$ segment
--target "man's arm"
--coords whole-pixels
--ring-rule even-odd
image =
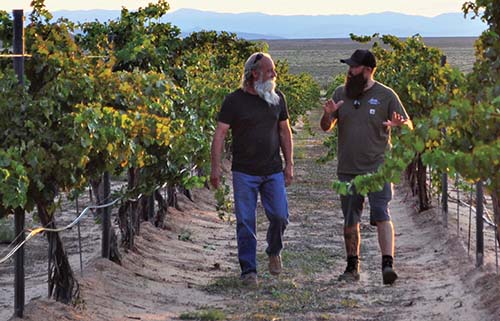
[[[292,182],[293,178],[293,146],[292,135],[290,126],[288,118],[285,120],[279,122],[280,146],[284,156],[285,160],[285,168],[284,172],[285,176],[285,186],[289,186]]]
[[[320,125],[323,131],[330,131],[335,125],[337,120],[333,118],[332,119],[332,114],[340,108],[340,107],[344,102],[345,101],[341,100],[337,103],[336,103],[331,99],[329,99],[323,106],[323,110],[324,112],[320,122]]]
[[[220,122],[218,122],[213,139],[211,147],[211,167],[210,182],[214,188],[218,188],[220,183],[221,175],[221,165],[222,151],[224,143],[225,138],[229,129],[230,125]]]

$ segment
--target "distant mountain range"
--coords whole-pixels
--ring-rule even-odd
[[[180,9],[162,16],[161,22],[169,22],[180,28],[183,34],[188,34],[195,31],[206,30],[226,31],[236,33],[239,37],[247,39],[299,39],[322,38],[348,38],[350,33],[361,35],[370,35],[374,33],[389,34],[401,37],[411,36],[417,34],[427,37],[479,36],[482,31],[486,29],[486,25],[478,19],[472,20],[461,13],[448,13],[433,17],[418,16],[389,12],[360,15],[296,15],[292,16],[272,15],[257,13],[242,13],[238,14],[210,12],[191,9]],[[53,11],[54,18],[64,17],[74,21],[106,21],[120,16],[120,10],[90,10],[86,11]]]

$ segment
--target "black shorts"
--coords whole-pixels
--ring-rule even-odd
[[[392,197],[392,183],[385,183],[383,188],[381,191],[368,193],[368,197],[370,206],[370,225],[376,225],[376,222],[385,221],[390,221],[391,219],[388,207]],[[351,226],[360,223],[364,205],[365,197],[359,194],[354,189],[353,194],[349,195],[341,196],[341,204],[344,217],[344,226]],[[341,182],[349,182],[357,176],[355,175],[338,174],[338,177]]]

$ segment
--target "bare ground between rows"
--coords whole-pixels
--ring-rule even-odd
[[[406,320],[457,321],[500,320],[499,298],[499,277],[493,272],[491,253],[487,253],[486,266],[476,269],[473,260],[467,254],[462,240],[440,224],[439,214],[435,209],[419,214],[414,209],[414,199],[403,185],[397,186],[391,206],[396,232],[396,266],[399,278],[394,286],[382,286],[380,260],[376,230],[368,224],[362,223],[361,280],[355,284],[339,282],[335,280],[345,267],[342,222],[338,197],[329,187],[335,176],[335,163],[317,164],[315,160],[326,151],[321,143],[326,135],[317,131],[313,137],[301,127],[297,127],[295,135],[295,183],[288,189],[290,208],[290,223],[285,235],[285,249],[283,253],[284,271],[279,277],[272,277],[267,271],[265,251],[266,220],[260,207],[258,218],[258,256],[260,285],[258,289],[246,289],[238,283],[239,269],[236,257],[235,224],[221,221],[215,212],[212,192],[208,190],[197,191],[195,204],[183,198],[181,204],[183,211],[169,210],[168,229],[159,231],[146,222],[142,224],[141,234],[137,239],[136,249],[125,254],[122,266],[98,258],[98,251],[91,251],[80,280],[82,297],[80,304],[74,307],[60,304],[40,297],[26,304],[25,320],[178,320],[182,312],[220,309],[228,320],[375,320],[379,321]],[[88,243],[100,243],[99,229],[88,229]],[[32,275],[43,275],[43,263],[39,263]],[[311,114],[313,128],[319,118],[319,110]],[[1,291],[2,311],[9,302]],[[66,242],[66,247],[74,247],[75,238]],[[1,276],[2,287],[7,286],[6,277]],[[43,276],[36,280],[43,284]]]

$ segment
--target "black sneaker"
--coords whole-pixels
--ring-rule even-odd
[[[382,270],[383,284],[393,284],[398,277],[393,267],[393,257],[388,255],[384,255],[382,259]]]
[[[393,284],[398,277],[396,273],[392,267],[390,266],[385,266],[382,271],[383,280],[383,284]]]
[[[356,256],[354,257],[348,257],[346,270],[338,277],[338,281],[342,281],[351,282],[359,281],[360,277],[359,270],[359,266],[358,257]]]

